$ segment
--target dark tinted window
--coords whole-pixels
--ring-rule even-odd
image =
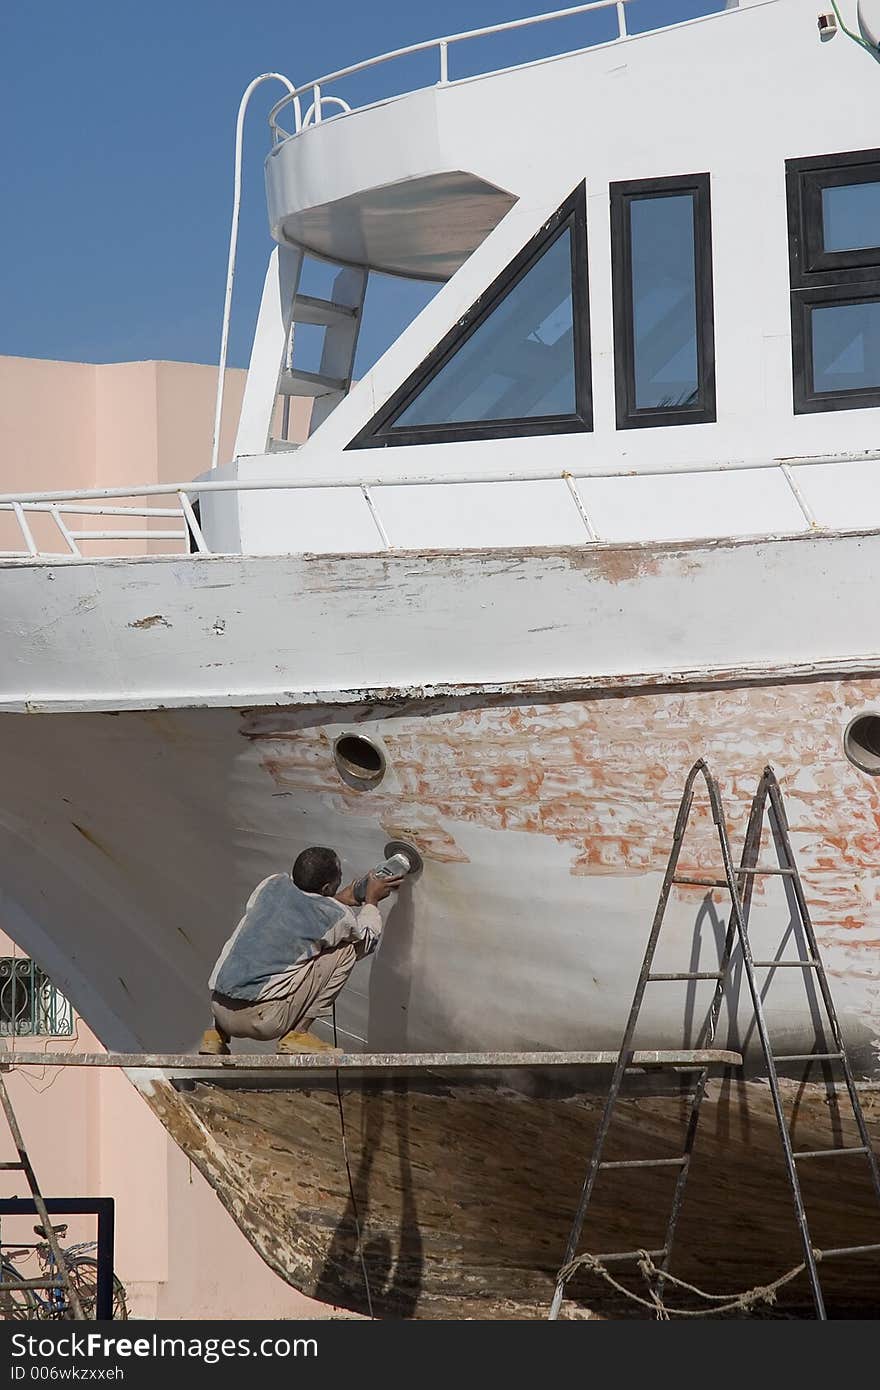
[[[636,408],[666,408],[692,404],[699,389],[697,350],[696,297],[693,196],[687,195],[632,200],[630,211],[634,363]]]
[[[570,229],[565,227],[554,243],[398,417],[393,428],[474,421],[510,420],[571,413],[576,410]]]
[[[821,189],[823,230],[823,245],[826,253],[880,246],[880,180],[860,183],[826,186]]]
[[[817,393],[880,388],[880,300],[857,303],[813,306],[810,312],[812,334],[813,386]]]
[[[348,446],[358,448],[583,431],[592,428],[586,240],[586,196],[583,184],[568,198]]]
[[[699,423],[715,420],[714,345],[709,175],[682,177],[611,185],[616,400],[618,427]]]
[[[793,394],[795,414],[880,406],[880,149],[788,161],[786,165],[791,297]]]

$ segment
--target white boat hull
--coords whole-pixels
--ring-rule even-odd
[[[741,843],[749,801],[765,761],[779,773],[815,924],[843,1019],[868,1071],[880,1029],[880,982],[874,961],[880,939],[877,858],[880,841],[880,788],[844,759],[840,736],[854,714],[880,704],[880,678],[851,678],[591,697],[449,699],[387,705],[0,716],[3,781],[0,862],[4,917],[22,945],[47,967],[110,1046],[163,1051],[190,1047],[207,1019],[206,975],[256,881],[286,867],[309,842],[338,846],[348,875],[378,861],[388,838],[411,840],[425,857],[425,871],[390,910],[380,954],[358,969],[339,1004],[339,1023],[352,1044],[382,1049],[611,1048],[618,1042],[656,903],[686,770],[703,755],[721,779],[735,848]],[[663,969],[694,970],[699,930],[703,941],[700,969],[709,969],[726,911],[725,893],[681,887],[670,905]],[[644,1046],[693,1046],[706,996],[673,984],[652,991],[644,1015]],[[333,738],[355,727],[383,749],[389,768],[381,787],[366,793],[344,786],[333,763]],[[780,1041],[812,1046],[812,1023],[798,971],[775,975],[767,1003]],[[757,889],[752,925],[756,954],[773,956],[790,917],[779,883]],[[705,809],[681,860],[705,872],[719,863]]]

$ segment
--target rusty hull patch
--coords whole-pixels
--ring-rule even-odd
[[[525,1318],[545,1316],[603,1099],[534,1078],[517,1088],[495,1088],[484,1079],[410,1079],[375,1085],[342,1081],[352,1173],[375,1316],[397,1318]],[[367,1307],[340,1139],[338,1106],[331,1084],[265,1091],[204,1083],[182,1093],[163,1082],[144,1089],[151,1107],[212,1185],[254,1246],[275,1271],[306,1294],[364,1313]],[[768,1089],[759,1081],[721,1080],[710,1083],[680,1225],[673,1272],[713,1292],[743,1289],[771,1280],[800,1261],[799,1241]],[[634,1170],[601,1183],[581,1248],[593,1251],[659,1245],[672,1186],[655,1172]],[[852,1158],[837,1166],[832,1182],[818,1163],[802,1172],[814,1241],[822,1247],[880,1241],[880,1222],[865,1166]],[[621,1103],[607,1153],[611,1159],[660,1156],[679,1151],[686,1110],[682,1097],[646,1087]],[[858,1143],[854,1125],[827,1098],[823,1087],[782,1082],[797,1149]],[[869,1312],[880,1306],[880,1265],[841,1259],[822,1267],[829,1309]],[[592,1307],[614,1316],[631,1315],[632,1308],[607,1304],[607,1292],[585,1275],[571,1285],[570,1315],[588,1316]],[[861,1095],[874,1141],[880,1143],[880,1092],[868,1086]],[[809,1315],[806,1286],[797,1280],[781,1296],[782,1307]]]
[[[671,830],[687,771],[696,758],[704,756],[720,779],[734,845],[741,843],[752,795],[764,763],[772,763],[780,778],[815,923],[821,932],[851,946],[880,947],[880,782],[849,764],[842,747],[843,732],[855,713],[880,705],[880,680],[875,678],[630,694],[589,699],[416,702],[412,704],[243,712],[241,726],[277,792],[312,795],[342,814],[373,817],[393,837],[413,840],[428,861],[465,862],[456,840],[457,825],[549,836],[571,848],[571,874],[622,876],[663,872],[669,851]],[[346,788],[335,770],[327,724],[335,726],[375,721],[389,765],[383,784],[367,793]],[[697,802],[688,847],[688,863],[700,868],[717,867],[717,846],[707,805]]]

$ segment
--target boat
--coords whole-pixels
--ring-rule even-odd
[[[382,950],[357,971],[337,1005],[337,1036],[347,1052],[527,1051],[618,1048],[653,915],[687,771],[702,756],[718,777],[736,847],[764,765],[776,769],[834,997],[876,1135],[880,1070],[880,652],[872,626],[880,545],[880,157],[874,126],[880,8],[864,0],[850,22],[797,0],[751,1],[647,28],[637,0],[597,2],[412,46],[302,85],[280,79],[265,168],[271,251],[232,461],[176,484],[4,495],[0,586],[0,901],[8,928],[113,1051],[193,1051],[207,1021],[207,973],[254,885],[313,843],[337,846],[349,877],[382,860],[387,841],[413,844],[424,868],[387,911]],[[334,1088],[195,1081],[141,1068],[132,1077],[271,1266],[306,1292],[349,1308],[392,1316],[540,1316],[552,1289],[602,1093],[544,1076],[360,1082],[347,1093],[356,1180],[348,1186]],[[723,1015],[719,1043],[745,1053],[747,1075],[713,1080],[706,1164],[680,1244],[685,1275],[754,1283],[799,1248],[746,995]],[[356,351],[372,274],[423,282],[437,291],[377,361],[358,374]],[[670,902],[668,951],[697,971],[725,932],[723,894],[677,887]],[[778,970],[767,988],[767,1018],[785,1052],[812,1051],[816,1025],[798,972]],[[673,1049],[699,1045],[695,992],[670,987],[645,1003],[640,1046]],[[870,1220],[868,1186],[825,1169],[811,1190],[841,1246]],[[545,57],[464,75],[464,53],[528,27],[546,39],[558,23],[567,37]],[[630,1104],[630,1132],[660,1139],[680,1121],[679,1093],[653,1084]],[[783,886],[756,884],[749,931],[774,955],[788,920]],[[786,1080],[807,1148],[830,1111],[820,1080],[799,1070]],[[828,1276],[830,1307],[877,1307],[879,1277],[864,1266]],[[688,851],[698,874],[718,866],[711,817],[703,806]],[[345,85],[379,69],[392,94],[352,106]],[[394,90],[393,62],[413,57],[433,67],[423,86]],[[289,439],[289,401],[312,399],[309,438]],[[98,556],[81,540],[84,515],[119,544]],[[235,205],[221,362],[224,366],[235,261]],[[302,366],[303,325],[322,335],[319,357]],[[654,1211],[654,1189],[634,1183],[633,1210]]]

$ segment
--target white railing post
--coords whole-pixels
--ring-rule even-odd
[[[444,85],[448,84],[448,44],[446,40],[442,40],[439,44],[440,72],[439,85]]]
[[[50,507],[50,513],[62,537],[73,555],[81,558],[81,553],[70,531],[64,522],[57,507]]]
[[[616,8],[618,23],[618,38],[627,37],[627,31],[626,8],[625,0],[617,0]]]
[[[570,495],[579,513],[590,541],[595,543],[598,539],[598,534],[593,525],[574,478],[570,473],[566,472],[562,475]]]
[[[369,509],[385,550],[391,550],[390,540],[379,515],[377,508],[368,486],[362,483],[360,489]]]
[[[185,518],[199,553],[210,553],[198,520],[188,496],[184,491],[179,491],[177,495]]]
[[[39,553],[30,528],[26,518],[22,504],[19,502],[13,502],[12,508],[27,549],[30,555],[35,556]]]
[[[316,83],[313,88],[313,98],[314,124],[320,123],[322,119],[322,111],[321,107],[322,99],[321,89],[320,85]]]
[[[786,480],[798,506],[808,525],[812,529],[820,529],[816,518],[794,478],[789,465],[781,463],[779,466]]]

